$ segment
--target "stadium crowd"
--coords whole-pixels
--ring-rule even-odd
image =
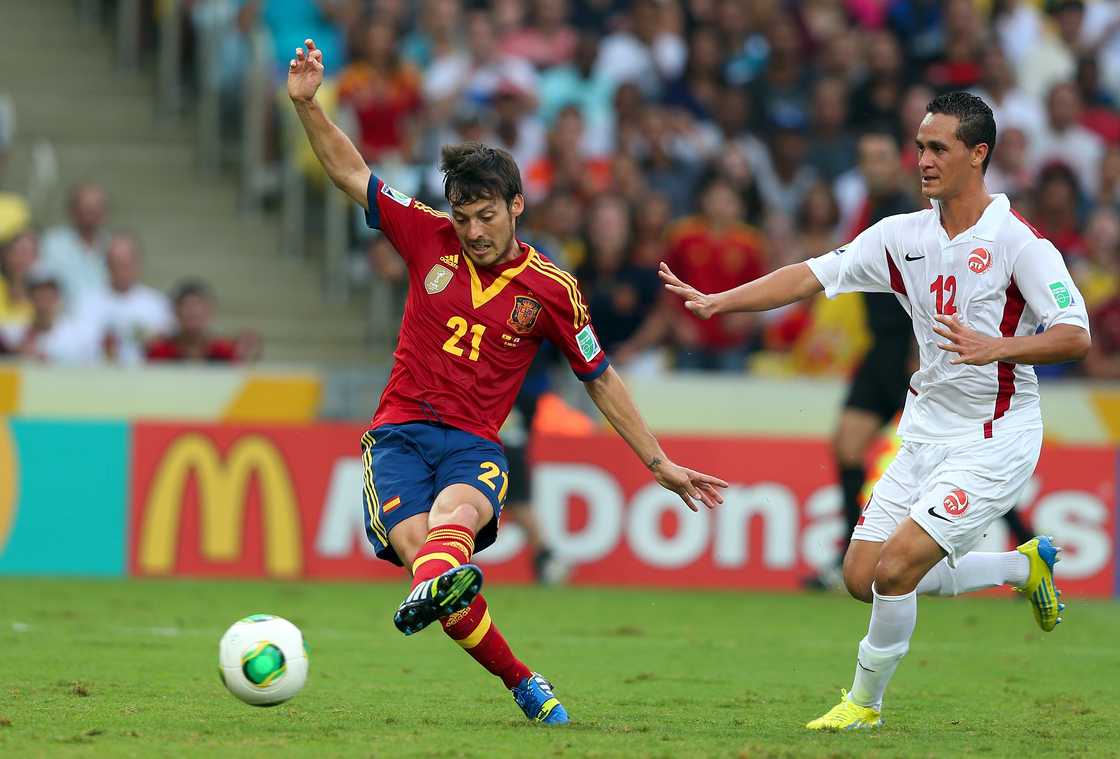
[[[311,36],[323,51],[329,77],[320,97],[347,128],[375,173],[401,191],[436,207],[446,206],[436,165],[439,145],[471,138],[507,148],[521,165],[528,209],[518,232],[580,278],[603,341],[617,364],[641,373],[676,368],[778,374],[848,374],[868,340],[862,295],[823,299],[764,315],[732,315],[703,323],[663,297],[655,271],[660,260],[703,290],[719,290],[841,245],[868,225],[870,186],[907,198],[913,211],[922,207],[912,141],[928,101],[938,92],[965,88],[982,96],[994,109],[1000,134],[987,182],[1061,249],[1088,303],[1094,330],[1094,352],[1081,364],[1047,372],[1120,379],[1120,4],[1103,0],[498,0],[223,0],[183,3],[187,18],[199,24],[202,13],[227,19],[216,51],[225,103],[241,98],[251,34],[267,33],[278,90],[294,49]],[[213,299],[198,282],[177,290],[174,309],[147,289],[135,290],[140,257],[135,238],[88,228],[103,201],[87,186],[74,192],[71,226],[38,237],[27,231],[2,241],[5,290],[0,293],[0,318],[7,350],[28,353],[27,337],[12,339],[17,324],[55,324],[51,302],[27,261],[55,262],[54,290],[70,298],[77,289],[99,289],[103,313],[144,312],[143,335],[177,332],[177,346],[200,342],[183,336],[205,329]],[[356,233],[375,276],[400,295],[406,272],[383,238]],[[92,351],[126,361],[173,354],[108,326]]]

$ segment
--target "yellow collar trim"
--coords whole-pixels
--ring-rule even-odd
[[[527,267],[536,253],[532,246],[528,246],[528,252],[523,262],[517,266],[505,269],[489,286],[483,288],[479,275],[470,257],[464,253],[463,258],[470,274],[472,303],[474,309],[479,309],[495,297],[518,275]]]

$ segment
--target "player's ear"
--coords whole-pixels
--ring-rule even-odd
[[[519,217],[523,212],[525,208],[524,197],[520,194],[516,194],[509,205],[510,214],[514,218]]]
[[[987,143],[979,143],[974,147],[972,148],[970,161],[973,168],[978,168],[982,167],[983,163],[989,152],[989,147]]]

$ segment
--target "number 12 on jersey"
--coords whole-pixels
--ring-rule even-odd
[[[459,342],[469,331],[471,335],[470,350],[468,357],[470,361],[478,361],[480,353],[481,340],[486,329],[486,325],[478,324],[469,325],[465,318],[459,316],[453,316],[447,321],[446,326],[452,329],[453,333],[443,345],[443,350],[457,357],[462,357],[466,350],[459,346]]]
[[[936,299],[936,314],[951,316],[956,313],[955,298],[957,287],[955,276],[949,276],[939,275],[930,287],[930,292],[934,294]]]

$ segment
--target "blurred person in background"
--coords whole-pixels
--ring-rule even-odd
[[[1079,185],[1091,196],[1095,194],[1099,178],[1100,163],[1104,155],[1105,145],[1099,136],[1082,126],[1080,122],[1083,111],[1081,97],[1075,82],[1064,81],[1054,85],[1047,98],[1046,121],[1042,130],[1031,138],[1030,153],[1032,166],[1037,171],[1054,162],[1064,163],[1074,171]]]
[[[401,52],[404,58],[421,70],[426,70],[434,60],[455,54],[463,46],[461,22],[462,12],[462,3],[458,0],[423,0],[417,18],[417,24],[405,37],[401,44]]]
[[[702,282],[709,291],[723,290],[737,282],[753,280],[767,271],[767,255],[763,239],[758,231],[740,221],[744,214],[740,196],[726,179],[713,174],[704,181],[699,191],[700,214],[680,221],[670,230],[668,261],[673,271],[687,271],[689,277]],[[707,320],[700,319],[678,304],[666,303],[664,307],[672,310],[670,318],[677,347],[677,368],[742,372],[745,367],[745,358],[758,337],[758,320],[752,315],[736,315]]]
[[[95,183],[81,183],[71,189],[69,204],[70,223],[49,228],[42,238],[40,250],[43,267],[54,274],[61,286],[68,306],[74,306],[88,295],[106,290],[108,283],[108,274],[104,257],[110,235],[105,228],[108,212],[108,199],[104,189]]]
[[[539,75],[526,59],[504,54],[498,44],[492,19],[488,11],[475,9],[466,14],[466,49],[456,50],[434,60],[424,72],[423,92],[428,108],[428,115],[432,123],[442,123],[464,101],[471,105],[489,108],[501,84],[505,83],[524,93],[536,93]]]
[[[410,64],[402,60],[397,51],[397,31],[383,19],[373,18],[366,25],[362,41],[361,56],[344,68],[339,78],[339,104],[352,110],[358,127],[357,143],[365,161],[372,164],[387,154],[400,155],[407,138],[405,134],[419,114],[422,106],[420,73]]]
[[[721,70],[723,57],[722,38],[716,28],[698,25],[689,35],[688,57],[685,69],[681,77],[667,84],[660,101],[666,106],[684,109],[697,118],[709,120],[714,112],[722,89]]]
[[[857,138],[848,128],[848,90],[844,81],[836,78],[823,78],[817,82],[813,94],[810,138],[806,161],[812,166],[820,177],[831,182],[854,166]]]
[[[1107,380],[1120,380],[1120,295],[1116,295],[1095,308],[1090,316],[1094,337],[1092,346],[1083,363],[1085,373],[1089,378]]]
[[[587,297],[592,316],[599,328],[600,341],[616,366],[623,370],[655,373],[660,367],[661,357],[652,350],[665,336],[668,326],[657,306],[663,294],[655,265],[638,265],[634,259],[632,213],[626,202],[617,196],[606,195],[596,198],[591,205],[586,232],[588,256],[584,266],[576,272]]]
[[[39,265],[32,269],[27,278],[28,292],[32,308],[31,320],[25,323],[4,325],[0,334],[6,349],[25,359],[60,365],[78,365],[95,363],[101,358],[101,336],[96,325],[65,312],[65,303],[60,281],[53,271]]]
[[[1014,200],[1020,200],[1031,191],[1034,185],[1034,179],[1028,160],[1028,137],[1023,128],[1012,126],[1005,129],[1000,129],[1000,149],[995,155],[986,175],[986,184],[991,191],[1004,193]]]
[[[604,157],[614,148],[615,114],[613,107],[614,82],[595,67],[599,49],[599,36],[597,32],[585,30],[580,32],[571,63],[550,67],[541,73],[538,92],[540,103],[538,113],[550,129],[561,112],[570,105],[578,108],[585,126],[582,137],[585,153]]]
[[[749,85],[752,100],[758,107],[757,116],[761,124],[776,123],[808,123],[813,74],[806,58],[799,29],[789,13],[784,12],[774,15],[766,27],[766,41],[768,52],[764,69]]]
[[[607,189],[611,181],[611,166],[607,157],[587,154],[583,137],[585,131],[582,113],[575,105],[568,105],[561,110],[547,135],[547,149],[540,158],[525,165],[523,177],[526,199],[537,200],[549,194],[555,189],[574,192],[584,201]]]
[[[1102,159],[1099,169],[1099,177],[1097,193],[1094,199],[1095,204],[1109,206],[1120,210],[1120,147],[1113,146],[1107,149]]]
[[[806,162],[808,144],[806,131],[807,126],[801,115],[791,112],[783,120],[770,125],[768,145],[766,151],[752,151],[749,155],[759,191],[765,205],[769,210],[778,211],[792,217],[796,214],[806,192],[818,179],[816,170]]]
[[[667,82],[677,80],[685,70],[689,50],[682,33],[680,14],[676,2],[661,2],[657,0],[634,0],[627,12],[617,14],[617,28],[602,39],[596,67],[598,73],[616,86],[625,83],[635,83],[646,97],[658,97]]]
[[[1101,206],[1094,211],[1085,225],[1084,246],[1085,256],[1069,261],[1070,270],[1078,287],[1085,299],[1086,306],[1091,315],[1096,308],[1120,292],[1120,215],[1115,208]]]
[[[980,51],[981,75],[979,83],[971,91],[991,105],[1001,140],[1000,150],[993,156],[993,162],[998,161],[1004,148],[1003,139],[1009,129],[1017,128],[1027,135],[1039,134],[1045,126],[1045,114],[1040,101],[1019,87],[1015,79],[1015,73],[1006,55],[1000,45],[988,44]]]
[[[520,166],[530,166],[543,157],[547,146],[547,134],[543,123],[536,113],[535,91],[529,89],[512,77],[502,77],[493,93],[492,108],[494,118],[491,143],[511,153]]]
[[[904,404],[911,372],[916,368],[912,356],[915,351],[912,320],[893,293],[854,293],[844,297],[863,297],[866,324],[872,341],[854,375],[832,439],[832,452],[843,499],[843,511],[850,535],[861,513],[860,495],[866,479],[866,460],[871,447]],[[860,172],[864,179],[867,196],[844,240],[850,240],[886,217],[918,210],[920,205],[904,186],[899,172],[900,150],[894,135],[886,132],[868,132],[860,137],[858,148]],[[830,570],[806,583],[811,587],[835,587],[841,584],[840,558]],[[815,255],[829,248],[817,248]]]
[[[858,129],[889,123],[897,125],[903,91],[908,83],[909,72],[904,63],[898,40],[886,29],[870,32],[865,42],[867,61],[865,76],[852,92],[850,112]]]
[[[141,282],[142,252],[135,236],[128,233],[116,233],[109,241],[106,257],[110,285],[105,291],[92,294],[76,306],[76,311],[82,319],[99,326],[106,356],[111,360],[124,365],[133,366],[143,363],[147,344],[157,337],[170,334],[175,326],[175,319],[169,299],[164,293]]]
[[[529,0],[532,8],[530,24],[502,37],[501,44],[504,53],[525,59],[541,70],[566,64],[572,61],[577,48],[578,34],[574,27],[569,24],[570,10],[568,0]]]
[[[12,238],[0,246],[0,330],[13,331],[25,328],[30,324],[33,316],[33,308],[30,295],[29,276],[38,261],[38,235],[30,228],[15,233]]]
[[[149,362],[175,361],[180,362],[232,363],[256,360],[260,354],[260,339],[251,332],[242,333],[236,340],[216,335],[212,330],[215,300],[208,285],[198,280],[188,280],[178,284],[172,295],[176,323],[172,333],[148,343],[146,357]]]
[[[984,44],[982,36],[986,30],[985,25],[978,17],[973,0],[946,0],[943,5],[944,30],[941,51],[925,66],[924,79],[937,91],[969,88],[978,83],[982,70],[978,60]]]
[[[1078,178],[1066,163],[1056,162],[1043,167],[1036,180],[1035,200],[1032,220],[1041,233],[1052,241],[1068,263],[1084,255],[1084,241],[1081,235],[1081,227],[1079,215],[1080,195]]]
[[[1080,0],[1045,0],[1042,4],[1048,16],[1047,22],[1042,23],[1036,39],[1028,43],[1024,41],[1011,41],[1012,49],[1024,48],[1012,57],[1017,69],[1017,79],[1027,94],[1039,100],[1044,100],[1057,84],[1073,80],[1076,70],[1076,61],[1082,46],[1081,38],[1085,4]],[[1023,0],[1022,4],[1027,5],[1029,0]]]

